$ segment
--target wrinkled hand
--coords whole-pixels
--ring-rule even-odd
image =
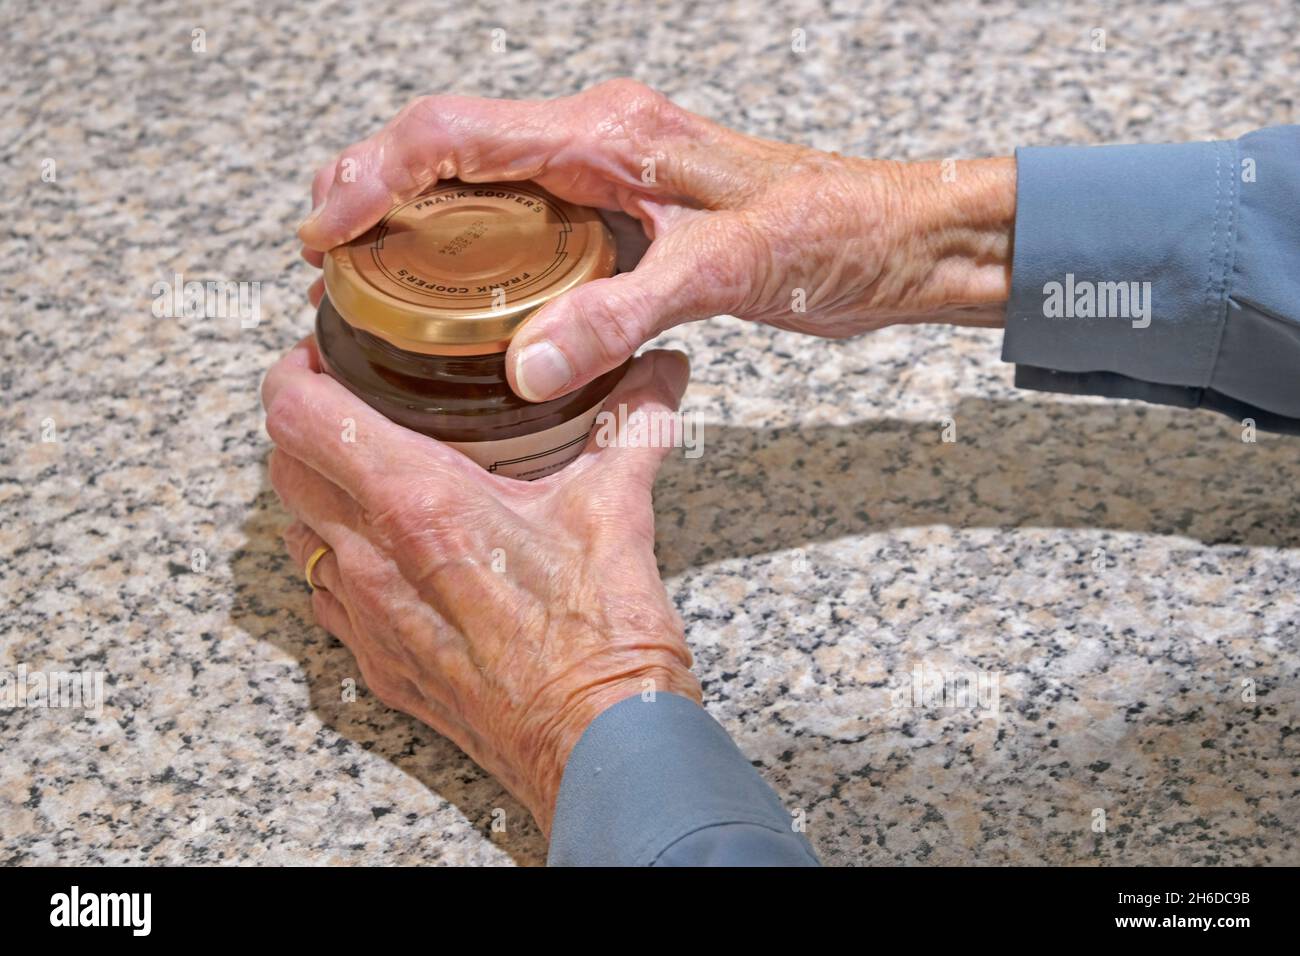
[[[276,445],[270,460],[271,483],[297,520],[284,537],[300,568],[323,542],[333,549],[315,566],[312,605],[317,620],[351,650],[370,689],[382,702],[411,714],[452,740],[515,795],[548,833],[559,783],[568,754],[589,722],[612,703],[648,689],[700,698],[681,624],[660,581],[653,552],[652,482],[665,453],[663,448],[596,447],[594,437],[579,459],[557,474],[530,484],[490,475],[457,451],[389,422],[321,371],[315,344],[310,337],[274,365],[262,385],[268,431]],[[689,374],[681,353],[658,351],[639,357],[607,402],[650,413],[676,409]],[[355,422],[355,441],[344,441],[345,419]]]
[[[319,266],[323,251],[363,233],[397,203],[417,195],[442,178],[472,182],[532,179],[563,199],[635,217],[651,244],[635,270],[584,285],[546,305],[517,332],[506,360],[510,383],[520,396],[535,402],[569,392],[623,362],[650,338],[682,322],[726,313],[816,335],[842,337],[905,320],[997,325],[1008,293],[1015,176],[1013,159],[903,164],[855,159],[742,135],[681,109],[646,86],[618,79],[571,97],[550,101],[509,101],[433,95],[414,101],[378,133],[344,151],[315,175],[312,213],[299,229],[308,260]],[[319,279],[309,293],[315,305],[323,292]]]

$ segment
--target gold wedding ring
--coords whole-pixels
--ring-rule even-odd
[[[318,588],[328,592],[328,589],[315,584],[312,577],[313,570],[322,557],[332,550],[327,544],[316,549],[309,558],[306,564],[305,573],[305,577],[306,581],[314,593]]]

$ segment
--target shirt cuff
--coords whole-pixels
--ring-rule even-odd
[[[1235,143],[1212,142],[1174,145],[1022,148],[1017,150],[1017,206],[1011,292],[1002,354],[1005,361],[1067,373],[1107,372],[1154,384],[1199,388],[1210,384],[1223,326],[1237,187]]]
[[[672,865],[817,865],[816,857],[791,815],[718,723],[693,701],[675,694],[658,693],[650,700],[634,695],[607,709],[587,728],[567,761],[557,802],[548,861],[550,865],[629,866]]]
[[[1017,206],[1011,295],[1007,310],[1002,358],[1017,363],[1016,384],[1020,387],[1127,398],[1180,406],[1210,408],[1238,418],[1254,418],[1266,430],[1300,432],[1300,163],[1300,126],[1261,129],[1238,140],[1174,145],[1024,148],[1017,150]]]

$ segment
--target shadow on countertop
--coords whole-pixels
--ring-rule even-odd
[[[941,421],[865,420],[846,425],[767,429],[705,425],[702,456],[691,461],[677,451],[665,461],[655,492],[658,559],[665,576],[726,559],[749,557],[836,539],[902,528],[941,525],[957,528],[1078,528],[1188,537],[1208,545],[1300,547],[1300,438],[1260,432],[1255,443],[1242,442],[1242,423],[1214,413],[1123,402],[1097,404],[963,399],[950,414],[956,442],[943,442]]]
[[[1211,688],[1233,687],[1241,676],[1217,645],[1199,657],[1150,658],[1160,642],[1118,645],[1106,654],[1114,672],[1090,676],[1043,670],[1043,662],[1068,653],[1075,635],[1064,634],[1027,663],[1000,657],[996,669],[1008,679],[1004,737],[961,710],[921,711],[906,719],[859,708],[888,691],[847,676],[853,732],[834,732],[837,720],[814,718],[818,691],[789,695],[781,679],[720,652],[735,674],[715,674],[709,697],[737,696],[762,709],[743,721],[770,758],[762,771],[788,802],[816,819],[818,849],[825,863],[962,864],[1190,863],[1220,865],[1294,860],[1295,824],[1269,809],[1284,805],[1284,730],[1294,706],[1282,667],[1255,672],[1261,703],[1246,705]],[[702,458],[668,456],[655,489],[657,558],[665,575],[846,538],[871,562],[882,545],[855,537],[936,525],[956,529],[1074,529],[1173,537],[1172,551],[1198,552],[1202,547],[1300,549],[1300,438],[1260,433],[1255,443],[1243,443],[1241,423],[1213,413],[1121,402],[1055,402],[964,398],[949,414],[956,442],[943,443],[941,421],[870,419],[839,426],[705,427]],[[1101,840],[1087,828],[1036,824],[1034,815],[1063,818],[1103,789],[1121,826],[1116,840]],[[1080,722],[1071,694],[1099,701],[1120,718],[1101,731]],[[886,656],[889,686],[929,639],[921,632]],[[1180,804],[1189,785],[1215,796],[1212,810]],[[1269,836],[1264,850],[1258,835],[1234,836],[1234,823],[1245,818]],[[1036,547],[1025,534],[1002,539],[1010,549]],[[1049,684],[1067,699],[1059,706],[1043,704]],[[746,680],[771,681],[761,692],[745,693]]]
[[[834,426],[759,429],[731,426],[706,426],[702,458],[668,457],[656,488],[657,549],[662,572],[668,576],[727,558],[749,557],[853,535],[938,524],[961,528],[1091,528],[1183,536],[1214,545],[1300,547],[1300,440],[1260,433],[1257,443],[1242,443],[1240,423],[1216,415],[1120,402],[1098,405],[966,399],[951,414],[956,442],[941,441],[942,423],[885,419]],[[312,709],[325,725],[368,752],[379,754],[457,808],[484,833],[494,807],[506,807],[509,820],[528,822],[499,845],[522,865],[544,864],[547,845],[525,810],[453,745],[414,719],[386,708],[364,691],[347,707],[339,702],[339,675],[359,675],[347,649],[310,621],[309,603],[278,535],[288,520],[263,473],[263,487],[243,527],[247,543],[235,559],[234,623],[252,636],[269,640],[301,662]]]
[[[526,809],[454,744],[413,717],[387,707],[368,692],[350,650],[313,621],[307,590],[279,535],[292,519],[278,501],[263,465],[261,489],[242,527],[246,542],[233,559],[232,570],[236,592],[231,611],[232,623],[255,639],[268,641],[299,662],[309,694],[309,707],[322,724],[349,742],[328,748],[332,757],[344,757],[352,747],[380,756],[417,781],[438,798],[455,805],[481,836],[506,851],[518,865],[537,866],[545,864],[547,843]],[[414,825],[406,807],[384,806],[382,790],[375,794],[359,780],[354,804],[349,807],[355,814],[382,813]],[[494,836],[490,828],[493,811],[505,809],[508,835]],[[356,679],[356,701],[346,703],[341,701],[341,680]],[[358,764],[339,759],[338,772],[360,777]]]

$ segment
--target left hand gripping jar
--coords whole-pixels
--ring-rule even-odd
[[[544,303],[585,282],[614,274],[615,242],[596,211],[564,202],[531,183],[469,184],[445,180],[418,197],[396,206],[377,225],[358,238],[329,251],[324,262],[325,295],[317,313],[316,336],[324,370],[392,421],[453,446],[494,474],[530,481],[556,472],[579,456],[602,404],[626,371],[627,363],[567,395],[535,404],[515,396],[506,379],[504,354],[515,331]]]

